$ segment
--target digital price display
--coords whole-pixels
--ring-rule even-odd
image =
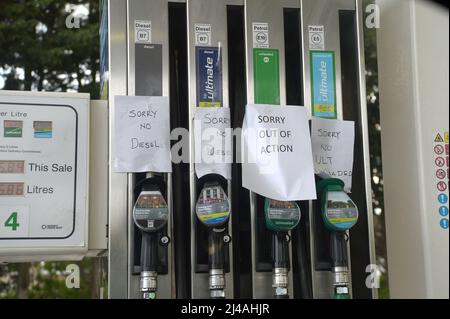
[[[21,160],[0,160],[0,174],[22,174],[24,173],[25,161]]]
[[[54,256],[81,256],[88,250],[88,203],[87,199],[89,155],[89,96],[85,94],[26,92],[0,90],[0,261],[45,260]]]
[[[0,196],[23,196],[24,194],[24,183],[22,182],[0,182]]]

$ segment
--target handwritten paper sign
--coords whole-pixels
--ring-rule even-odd
[[[115,96],[114,110],[115,114],[114,142],[113,157],[113,166],[115,172],[171,172],[170,137],[169,98],[160,96]]]
[[[346,121],[325,119],[313,117],[311,133],[314,162],[314,169],[316,174],[326,177],[340,178],[345,184],[345,191],[351,192],[353,162],[354,142],[355,133],[353,121]]]
[[[231,164],[233,159],[232,154],[232,141],[230,125],[230,112],[229,108],[219,107],[197,107],[194,120],[194,131],[195,137],[194,141],[195,151],[195,170],[198,178],[208,174],[218,174],[227,179],[231,179]]]
[[[297,106],[260,105],[247,105],[244,119],[242,137],[242,181],[245,188],[269,198],[283,201],[316,199],[316,194],[310,136],[306,108]]]

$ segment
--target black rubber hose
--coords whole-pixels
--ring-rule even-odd
[[[216,231],[211,230],[209,233],[208,239],[209,245],[209,268],[212,269],[224,269],[224,246],[222,233],[214,232]]]
[[[273,233],[272,240],[273,268],[284,268],[289,269],[289,249],[288,242],[286,239],[287,234],[282,232]]]
[[[149,232],[142,232],[141,260],[141,267],[142,271],[157,271],[158,263],[158,236],[157,232],[147,233]]]
[[[331,234],[331,250],[332,266],[335,267],[348,267],[348,262],[347,249],[345,237],[345,233],[341,231],[333,231]]]

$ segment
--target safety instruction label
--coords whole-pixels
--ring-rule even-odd
[[[222,73],[221,48],[217,47],[196,47],[197,96],[197,106],[202,107],[218,107],[222,106]]]
[[[252,23],[253,46],[255,48],[269,48],[269,27],[268,23]]]
[[[279,66],[279,55],[277,49],[253,49],[254,79],[254,99],[256,104],[280,104]]]
[[[308,26],[309,38],[309,49],[312,50],[324,50],[325,48],[324,30],[324,26],[322,25],[310,25]]]
[[[311,84],[311,90],[312,110],[313,116],[325,118],[337,118],[336,102],[335,57],[335,53],[332,51],[310,51]]]
[[[436,186],[437,196],[436,196],[438,203],[438,211],[437,213],[439,217],[439,224],[442,229],[449,229],[449,222],[448,215],[449,209],[448,205],[449,183],[449,138],[448,131],[436,131],[433,136],[433,154],[435,177],[434,175]]]
[[[152,34],[151,21],[149,20],[135,20],[134,28],[135,32],[135,43],[147,43],[147,44],[151,43],[152,39]]]
[[[211,24],[195,24],[194,27],[195,41],[195,45],[198,46],[207,46],[211,45]]]

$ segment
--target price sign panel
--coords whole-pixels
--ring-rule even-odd
[[[88,114],[89,96],[82,94],[44,94],[25,92],[6,92],[0,92],[0,256],[13,249],[32,254],[34,248],[59,249],[68,247],[87,248],[87,209],[88,157]]]

